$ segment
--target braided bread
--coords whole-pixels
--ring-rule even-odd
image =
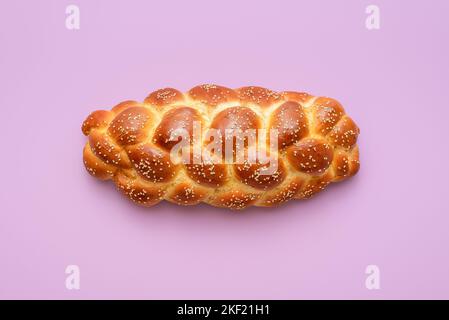
[[[260,87],[243,87],[235,90],[216,85],[199,85],[184,94],[173,88],[161,89],[151,93],[143,102],[125,101],[113,107],[110,111],[100,110],[92,112],[82,124],[82,131],[88,138],[83,153],[85,167],[90,174],[102,180],[112,179],[120,191],[138,204],[151,206],[164,199],[180,205],[193,205],[204,202],[214,206],[235,209],[243,209],[249,206],[275,206],[292,199],[306,199],[322,190],[330,183],[340,181],[357,173],[359,169],[359,152],[356,143],[360,129],[346,113],[340,103],[330,98],[312,96],[306,93],[288,91],[279,93]],[[213,128],[223,132],[227,129],[277,129],[277,150],[269,150],[270,157],[274,155],[277,160],[276,172],[266,175],[260,174],[265,165],[257,161],[252,163],[214,163],[198,161],[193,163],[175,162],[169,153],[179,141],[170,138],[174,130],[183,129],[192,137],[194,121],[200,123],[203,128]],[[202,135],[200,141],[189,142],[204,147],[207,141]],[[245,139],[245,150],[250,146]]]

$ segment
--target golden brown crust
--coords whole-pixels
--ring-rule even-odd
[[[342,147],[348,149],[354,146],[357,140],[359,133],[359,129],[350,117],[345,116],[334,126],[329,134],[329,139],[334,145]]]
[[[215,116],[210,125],[210,128],[217,129],[220,131],[222,138],[222,156],[225,157],[226,151],[226,144],[233,146],[233,153],[235,157],[235,154],[238,141],[232,134],[227,135],[227,131],[232,130],[244,132],[247,130],[256,130],[262,127],[262,122],[258,115],[253,110],[248,107],[230,107],[223,110]],[[244,137],[242,142],[246,147],[250,142],[248,138]]]
[[[173,164],[168,153],[159,149],[150,144],[144,144],[128,149],[128,156],[137,173],[144,179],[155,184],[160,183],[168,182],[173,178],[174,178],[180,166]]]
[[[270,128],[277,129],[279,133],[278,138],[279,149],[287,147],[305,137],[308,133],[308,127],[307,118],[303,108],[298,102],[291,101],[287,101],[274,110],[271,116],[270,123]]]
[[[220,207],[226,208],[234,210],[240,210],[244,209],[249,206],[254,204],[255,202],[260,196],[259,194],[251,192],[246,192],[241,190],[235,189],[237,190],[231,190],[223,193],[216,196],[211,200],[210,204],[215,206]]]
[[[194,101],[198,101],[209,106],[213,106],[214,107],[221,103],[232,102],[238,102],[238,97],[237,93],[233,90],[225,87],[211,84],[203,84],[205,85],[200,85],[193,88],[188,92],[189,97]]]
[[[165,88],[154,91],[143,101],[147,104],[153,105],[159,107],[161,107],[177,103],[180,103],[184,101],[184,95],[179,91],[175,89],[171,88]]]
[[[101,180],[106,180],[111,179],[118,170],[115,166],[111,164],[107,164],[96,156],[93,152],[91,147],[87,142],[83,150],[83,159],[85,167],[89,174]]]
[[[360,130],[338,101],[325,97],[315,97],[307,93],[291,91],[277,92],[257,86],[242,87],[235,90],[221,86],[207,84],[194,87],[185,94],[173,88],[160,89],[149,94],[143,103],[131,100],[121,102],[109,111],[101,110],[92,112],[82,124],[82,132],[89,137],[83,151],[84,164],[89,174],[102,180],[113,180],[120,191],[133,201],[144,206],[151,206],[163,200],[182,205],[193,205],[204,202],[214,206],[238,210],[251,206],[276,206],[293,199],[306,199],[321,191],[330,183],[340,181],[356,174],[360,167],[357,139]],[[204,145],[207,141],[195,141],[193,125],[194,121],[200,122],[204,129],[217,128],[225,137],[226,129],[278,129],[278,148],[273,151],[278,160],[278,168],[270,174],[261,174],[261,169],[268,167],[258,163],[227,164],[195,163],[173,163],[169,152],[178,141],[170,141],[171,133],[183,128],[190,136],[191,142]],[[190,154],[190,160],[197,158]],[[244,146],[249,147],[246,139]]]
[[[225,136],[225,129],[233,129],[240,130],[244,131],[248,129],[256,129],[261,128],[261,121],[256,113],[251,109],[247,107],[240,107],[230,107],[225,109],[215,116],[212,122],[210,127],[215,129],[219,129],[222,135]]]
[[[167,186],[165,185],[149,184],[142,180],[134,177],[134,178],[127,176],[124,172],[120,172],[114,176],[114,181],[117,187],[123,194],[129,198],[134,202],[141,205],[147,206],[151,206],[163,200],[167,190]]]
[[[331,146],[324,141],[312,138],[313,139],[305,139],[288,148],[287,153],[287,157],[289,161],[295,169],[301,172],[313,175],[318,175],[324,173],[325,171],[331,164],[333,159],[333,151]]]
[[[130,164],[127,156],[125,151],[121,148],[117,146],[111,138],[103,132],[98,130],[93,130],[89,136],[89,145],[93,153],[100,159],[105,163],[108,164],[124,168],[129,168]]]
[[[262,190],[269,190],[277,186],[282,183],[286,175],[286,171],[283,163],[281,159],[278,159],[278,166],[276,170],[271,174],[264,174],[263,170],[268,169],[268,165],[261,164],[258,160],[255,164],[250,164],[249,161],[246,161],[242,164],[234,164],[233,166],[236,176],[242,183],[252,187],[252,188]]]
[[[199,187],[187,182],[183,182],[174,186],[171,191],[168,195],[167,200],[175,203],[181,205],[194,205],[199,203],[206,197],[208,193],[208,189]]]
[[[140,106],[142,106],[142,104],[136,101],[132,100],[128,100],[120,103],[113,107],[113,108],[110,110],[116,114],[118,114],[127,109],[131,107]]]
[[[178,136],[178,134],[176,134],[177,130],[185,130],[189,133],[189,138],[193,143],[193,125],[194,121],[201,122],[201,117],[198,111],[190,107],[181,106],[172,109],[165,113],[161,121],[157,127],[155,132],[153,136],[153,143],[157,144],[166,150],[169,150],[181,140],[181,136],[176,140],[171,140],[171,135],[174,134]]]
[[[262,206],[269,206],[267,207],[273,206],[280,205],[292,199],[297,195],[301,188],[304,183],[304,178],[300,177],[293,177],[288,181],[284,181],[285,185],[282,185],[278,188],[267,194],[260,200],[259,204]]]
[[[85,120],[82,125],[82,132],[87,136],[90,134],[91,130],[101,128],[107,127],[110,121],[113,119],[114,115],[112,112],[103,110],[98,110],[93,112],[85,119]]]
[[[285,91],[281,93],[285,101],[293,101],[301,104],[307,102],[312,98],[314,97],[309,94],[304,92],[289,91]]]
[[[337,124],[344,114],[344,110],[340,103],[333,99],[325,97],[318,97],[313,103],[311,109],[314,119],[315,132],[322,135],[325,135],[331,131],[333,127]]]
[[[119,113],[111,122],[108,128],[108,132],[113,139],[119,144],[123,146],[136,144],[144,141],[147,139],[148,129],[152,122],[151,112],[146,108],[137,106],[128,108]]]
[[[281,101],[282,95],[274,91],[265,88],[254,86],[249,86],[245,87],[242,87],[236,90],[239,97],[242,105],[249,104],[257,105],[261,107],[266,107],[270,106],[274,103]]]
[[[303,184],[301,188],[295,198],[300,199],[306,199],[311,197],[325,189],[332,181],[333,179],[332,175],[329,171],[324,174],[320,176],[315,176],[313,177]]]
[[[228,177],[226,165],[224,164],[202,163],[198,164],[193,163],[189,164],[185,164],[184,168],[185,168],[187,175],[197,184],[213,188],[216,188],[224,185]]]

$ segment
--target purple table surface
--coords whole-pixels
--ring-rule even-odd
[[[3,135],[0,240],[0,298],[79,299],[109,298],[116,299],[301,299],[305,298],[342,299],[449,298],[449,262],[448,147],[449,1],[440,1],[204,1],[7,1],[2,1],[0,13],[0,99]],[[111,107],[124,99],[142,100],[151,91],[168,85],[184,91],[201,83],[214,83],[232,87],[259,85],[275,90],[299,90],[337,98],[361,128],[359,142],[362,168],[356,177],[335,185],[309,201],[295,201],[278,208],[252,208],[240,214],[203,205],[183,208],[165,202],[151,208],[139,208],[117,193],[112,184],[92,179],[83,168],[81,154],[85,139],[80,130],[81,123],[92,110]],[[367,5],[374,4],[380,8],[380,30],[368,30],[365,25]],[[380,267],[380,290],[367,290],[365,269],[369,264]],[[80,290],[66,289],[66,265],[77,265],[80,269]],[[76,4],[80,10],[80,30],[66,29],[66,6]]]

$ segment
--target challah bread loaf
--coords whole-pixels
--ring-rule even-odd
[[[103,180],[112,179],[120,190],[133,201],[142,205],[151,206],[163,200],[182,205],[193,205],[204,202],[214,206],[235,209],[243,209],[249,206],[275,206],[292,199],[306,199],[322,190],[330,183],[340,181],[357,173],[359,169],[359,152],[356,143],[360,129],[345,112],[341,104],[331,98],[315,97],[305,93],[287,91],[279,93],[260,87],[243,87],[235,90],[216,85],[199,85],[184,94],[173,88],[161,89],[151,93],[143,102],[127,101],[118,104],[109,111],[101,110],[92,112],[82,124],[82,131],[88,138],[83,154],[85,167],[91,175]],[[170,152],[177,142],[169,138],[174,130],[183,129],[192,137],[195,123],[200,123],[203,129],[214,128],[223,133],[227,129],[278,129],[278,144],[276,150],[269,150],[270,156],[277,156],[278,164],[276,171],[269,175],[260,174],[263,166],[259,163],[214,163],[198,161],[189,163],[174,162],[170,156]],[[207,141],[194,142],[203,148]]]

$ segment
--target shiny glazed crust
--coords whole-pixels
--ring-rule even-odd
[[[82,131],[88,138],[83,153],[84,164],[90,175],[103,180],[112,179],[120,191],[136,203],[146,206],[151,206],[165,200],[181,205],[193,205],[204,202],[214,206],[232,209],[243,209],[249,206],[277,206],[291,199],[306,199],[319,192],[332,182],[337,182],[356,174],[359,169],[359,151],[356,145],[359,129],[352,119],[346,114],[341,104],[334,99],[312,96],[306,93],[288,91],[279,93],[264,88],[252,86],[239,88],[235,90],[216,85],[199,85],[184,93],[172,88],[165,88],[152,92],[143,102],[125,101],[113,107],[110,111],[100,110],[92,112],[82,124]],[[170,133],[177,128],[183,128],[192,135],[194,121],[199,121],[204,129],[213,128],[223,131],[228,128],[249,129],[277,129],[279,133],[278,140],[278,167],[274,175],[260,176],[261,164],[176,164],[171,161],[169,152],[176,142],[169,141]]]

